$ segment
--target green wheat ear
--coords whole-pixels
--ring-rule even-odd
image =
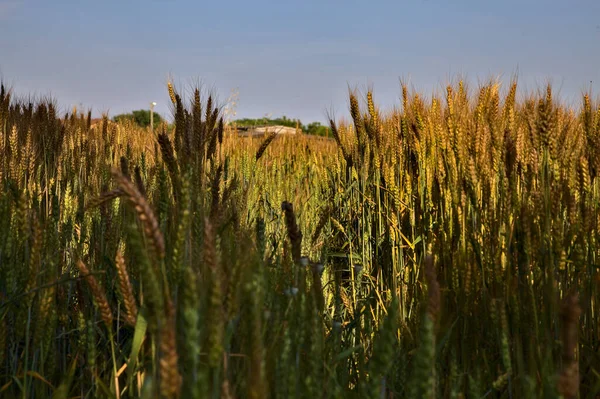
[[[434,321],[428,313],[423,317],[420,329],[420,343],[414,358],[414,365],[409,383],[409,397],[414,398],[432,399],[436,397],[436,376],[434,364],[435,364],[435,344]]]
[[[173,250],[172,257],[170,261],[170,270],[171,282],[175,287],[179,284],[182,272],[182,271],[186,266],[185,258],[186,248],[186,244],[189,244],[188,238],[190,225],[190,211],[191,205],[190,192],[189,173],[181,178],[181,200],[178,213],[179,213],[179,222],[177,228],[175,244]],[[188,263],[187,268],[192,267]]]
[[[224,291],[223,282],[223,271],[219,268],[220,264],[217,257],[216,238],[212,224],[207,218],[204,223],[204,259],[205,269],[209,274],[209,290],[208,302],[206,351],[208,352],[208,363],[211,368],[217,368],[221,363],[223,352],[223,343],[225,323],[223,311],[223,295]]]
[[[387,307],[387,314],[384,318],[375,336],[373,352],[368,364],[369,374],[369,397],[376,398],[387,396],[386,395],[388,381],[392,376],[390,372],[398,349],[398,329],[399,325],[398,320],[399,317],[398,312],[399,303],[395,296],[392,301]]]
[[[414,359],[414,365],[409,384],[410,397],[427,399],[431,399],[437,397],[437,380],[435,364],[436,348],[436,323],[439,317],[440,307],[440,289],[435,268],[433,255],[426,255],[424,268],[428,297],[426,303],[426,311],[422,318],[421,323],[419,336],[420,340]]]

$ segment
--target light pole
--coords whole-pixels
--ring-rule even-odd
[[[153,133],[153,110],[155,105],[156,107],[157,103],[155,102],[151,102],[150,105],[150,112],[151,110],[150,117],[150,122],[151,130]]]

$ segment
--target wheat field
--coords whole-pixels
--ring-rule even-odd
[[[554,97],[550,86],[533,94],[519,96],[516,81],[505,87],[492,80],[471,90],[461,81],[448,86],[444,95],[428,97],[402,86],[398,109],[380,110],[371,91],[349,93],[349,118],[329,121],[334,140],[319,139],[305,135],[242,139],[224,121],[220,105],[197,88],[187,100],[169,83],[175,129],[159,126],[154,132],[126,123],[91,124],[91,114],[75,110],[59,116],[55,102],[19,100],[2,84],[0,99],[0,398],[600,398],[600,105],[587,92],[577,107],[569,108]]]

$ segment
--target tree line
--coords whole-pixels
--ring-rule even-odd
[[[234,120],[233,123],[238,127],[271,126],[279,125],[283,126],[300,128],[304,134],[308,134],[327,137],[330,136],[329,127],[324,125],[317,121],[305,125],[298,119],[291,119],[285,116],[275,118],[246,118]],[[142,127],[150,127],[150,110],[139,109],[128,113],[119,114],[113,117],[113,121],[117,122],[132,121]],[[154,125],[160,125],[164,120],[158,113],[154,112]]]

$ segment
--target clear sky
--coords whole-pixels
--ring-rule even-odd
[[[517,72],[521,87],[530,90],[542,87],[549,79],[565,101],[578,101],[582,90],[600,86],[600,0],[457,0],[357,1],[349,0],[255,1],[111,0],[96,1],[30,0],[0,0],[0,76],[20,94],[53,95],[65,109],[80,104],[92,108],[95,115],[108,110],[111,115],[145,107],[152,101],[157,101],[156,111],[170,117],[166,82],[169,75],[184,88],[199,80],[217,93],[221,101],[226,100],[233,88],[239,89],[238,117],[286,116],[300,119],[305,123],[315,120],[324,121],[325,109],[334,109],[336,116],[347,115],[347,85],[361,89],[373,86],[376,102],[384,106],[399,104],[400,77],[425,94],[443,88],[449,80],[461,74],[474,83],[498,75],[507,80]]]

